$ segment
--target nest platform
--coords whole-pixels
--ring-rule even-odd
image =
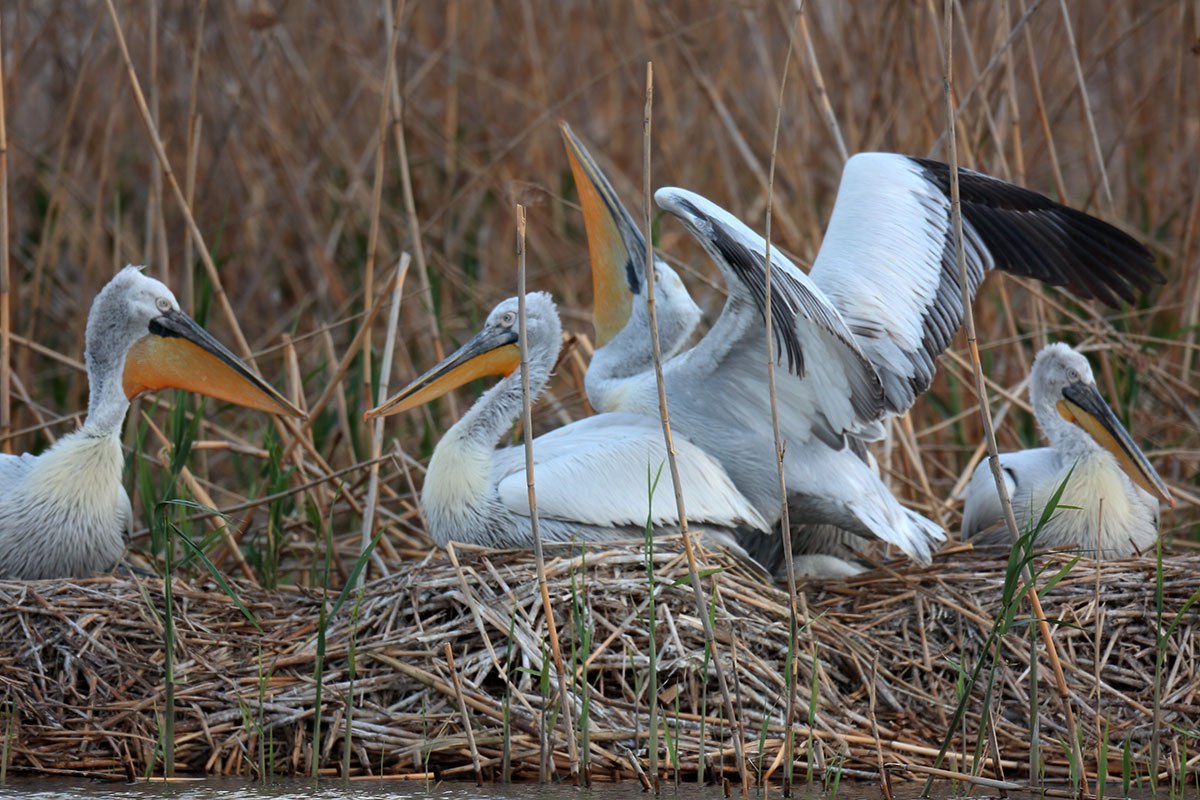
[[[218,585],[177,579],[175,583],[174,762],[179,772],[246,775],[307,773],[373,775],[534,779],[543,770],[566,776],[571,764],[533,558],[527,553],[458,549],[454,560],[439,551],[366,585],[327,620],[322,655],[321,608],[332,609],[337,591],[232,586],[261,632]],[[886,764],[932,765],[949,736],[945,768],[997,776],[996,753],[1006,778],[1028,778],[1031,740],[1041,745],[1037,778],[1068,776],[1072,763],[1062,705],[1040,641],[1032,649],[1027,606],[1014,612],[1008,633],[988,641],[1003,610],[1004,562],[963,551],[942,554],[929,568],[887,564],[854,579],[804,583],[799,599],[795,768],[866,775]],[[651,636],[655,642],[659,768],[666,774],[737,776],[732,735],[740,735],[752,777],[781,776],[787,702],[788,594],[728,556],[700,551],[722,663],[726,666],[741,729],[728,725],[679,544],[664,543],[653,552],[654,582],[648,580],[645,549],[633,544],[548,554],[548,583],[570,689],[574,737],[587,719],[587,769],[594,779],[632,779],[649,764]],[[0,721],[9,771],[130,777],[162,773],[166,716],[163,582],[154,578],[113,576],[66,582],[0,583]],[[1042,584],[1058,576],[1042,600],[1052,621],[1089,776],[1106,759],[1108,775],[1148,774],[1154,743],[1155,675],[1158,662],[1158,772],[1177,778],[1200,769],[1198,648],[1200,555],[1171,556],[1162,569],[1163,647],[1158,648],[1155,562],[1145,558],[1096,564],[1054,553],[1040,558]],[[953,721],[965,678],[983,662],[959,723]],[[652,586],[656,608],[652,633],[649,613]]]

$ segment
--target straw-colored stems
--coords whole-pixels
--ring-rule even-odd
[[[789,594],[788,669],[785,679],[787,689],[786,726],[783,753],[788,765],[783,780],[783,796],[790,796],[792,791],[793,735],[796,707],[795,655],[798,633],[796,598],[797,588],[791,536],[790,517],[785,466],[785,444],[781,435],[775,367],[776,358],[773,323],[771,230],[773,203],[773,191],[784,94],[793,48],[793,37],[789,39],[777,101],[768,178],[767,206],[765,216],[765,257],[764,261],[765,301],[763,313],[765,325],[767,383],[781,506],[780,527]],[[809,50],[820,93],[827,107],[828,102],[811,47],[806,27],[802,32]],[[846,158],[845,147],[834,118],[831,125],[844,160]],[[803,16],[799,14],[799,23],[803,26]],[[832,120],[832,109],[828,113]]]
[[[471,724],[471,715],[466,704],[459,675],[454,660],[453,649],[450,643],[445,642],[443,649],[459,709],[462,719],[474,770],[477,785],[482,785],[482,771],[480,758]]]
[[[105,0],[114,29],[136,103],[164,175],[181,209],[212,284],[213,295],[225,316],[243,358],[253,366],[254,362],[251,349],[238,323],[214,262],[186,199],[171,167],[162,142],[138,80],[113,0]]]
[[[405,277],[411,260],[409,254],[404,252],[397,267],[397,277],[394,282],[386,336],[380,371],[377,405],[382,405],[387,399],[388,388],[394,355],[399,313]],[[360,552],[366,552],[374,535],[375,520],[379,486],[380,459],[382,451],[385,418],[381,416],[375,419],[372,433],[371,464],[368,481],[368,489],[362,522]],[[365,569],[359,576],[360,585],[364,577]]]
[[[945,52],[946,56],[944,78],[947,124],[946,140],[949,153],[952,222],[956,256],[960,271],[964,320],[988,451],[988,459],[1011,538],[1015,544],[1021,537],[1002,473],[979,352],[963,244],[954,108],[952,102],[953,69],[952,34],[953,0],[945,0],[944,20]],[[1042,608],[1031,570],[1026,565],[1027,594],[1050,660],[1064,709],[1067,730],[1076,762],[1082,766],[1083,762],[1077,726],[1064,675],[1050,628]],[[1085,792],[1087,783],[1086,776],[1082,776]]]
[[[671,432],[663,372],[663,361],[658,332],[654,283],[654,260],[651,215],[651,146],[653,95],[653,63],[647,61],[643,151],[644,164],[643,183],[645,226],[646,301],[648,309],[649,327],[661,420],[684,548],[698,615],[703,622],[705,638],[713,648],[713,663],[733,739],[738,770],[744,796],[748,796],[748,779],[740,729],[724,669],[718,653],[712,623],[705,612],[706,604],[687,521],[686,511]]]
[[[382,203],[382,191],[387,135],[388,110],[390,101],[390,90],[395,81],[395,56],[399,35],[399,13],[397,13],[391,26],[384,68],[384,79],[379,108],[370,218],[364,278],[364,308],[370,304],[374,286],[374,276],[380,230],[380,219]],[[371,345],[368,339],[362,348],[363,364],[364,397],[371,398]],[[370,536],[364,528],[364,547]],[[381,387],[386,388],[388,382],[381,377]],[[404,0],[397,0],[400,6]]]
[[[843,162],[850,157],[835,113],[831,104],[802,6],[797,0],[797,26],[799,34],[802,39],[811,71],[811,76],[818,105]],[[788,61],[795,43],[794,38],[789,38]],[[772,177],[769,181],[768,193],[773,182],[774,162],[771,167]],[[785,66],[785,81],[787,71]],[[768,205],[771,202],[768,196]],[[776,130],[776,141],[778,135]]]
[[[1068,49],[1070,53],[1077,81],[1080,98],[1088,125],[1088,129],[1106,202],[1105,209],[1109,214],[1113,213],[1114,205],[1104,156],[1091,107],[1072,24],[1065,0],[1058,0],[1065,30]]]
[[[397,81],[393,81],[390,88],[390,105],[392,116],[393,139],[396,149],[400,170],[405,213],[408,222],[411,245],[414,253],[422,303],[426,311],[429,328],[429,338],[432,343],[435,361],[440,362],[444,356],[434,304],[419,220],[416,211],[404,123],[404,104]],[[404,0],[397,0],[395,11],[383,0],[386,21],[398,28],[404,9]],[[458,416],[457,397],[452,393],[445,397],[452,418]]]
[[[0,452],[10,452],[11,418],[11,327],[9,238],[8,221],[8,162],[6,116],[4,96],[5,83],[2,26],[0,24]]]
[[[517,204],[518,297],[518,307],[520,366],[522,393],[522,422],[525,456],[527,488],[538,583],[547,627],[549,642],[558,678],[563,724],[567,740],[571,776],[578,776],[579,760],[572,721],[570,694],[548,587],[536,503],[531,403],[528,356],[526,293],[526,211],[523,205]]]
[[[188,104],[188,126],[187,155],[185,181],[185,196],[188,206],[193,206],[196,177],[196,169],[202,128],[201,119],[197,112],[200,67],[203,41],[204,25],[208,0],[201,0],[197,14],[195,39],[192,56],[192,68]],[[189,228],[185,233],[184,252],[182,267],[182,281],[183,307],[190,314],[194,314],[194,273],[193,254],[194,242]]]

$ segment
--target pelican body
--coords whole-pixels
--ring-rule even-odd
[[[1174,505],[1170,492],[1098,391],[1088,359],[1062,342],[1044,347],[1035,358],[1030,379],[1030,397],[1035,417],[1050,446],[999,455],[1001,467],[1021,535],[1036,529],[1053,495],[1063,486],[1057,507],[1037,532],[1037,547],[1070,547],[1093,552],[1099,547],[1101,557],[1121,557],[1153,548],[1158,535],[1160,501]],[[986,463],[978,467],[964,491],[963,534],[981,544],[1012,543],[991,472]]]
[[[480,332],[454,353],[378,407],[365,413],[367,418],[393,414],[419,406],[471,380],[488,375],[503,375],[439,441],[430,460],[421,496],[430,535],[440,547],[451,541],[495,547],[527,548],[533,545],[523,447],[495,448],[522,409],[518,345],[517,298],[509,298],[493,309]],[[536,496],[541,536],[546,542],[576,542],[641,537],[648,519],[657,529],[679,523],[669,480],[657,480],[653,493],[649,489],[667,460],[660,424],[657,417],[608,412],[580,420],[539,436],[534,442]],[[719,533],[746,527],[765,532],[770,527],[734,486],[719,463],[681,436],[674,441],[690,519],[699,527]],[[549,378],[561,345],[561,323],[550,295],[538,292],[527,294],[527,349],[531,397],[541,392]]]
[[[88,413],[84,425],[39,455],[0,455],[0,578],[27,580],[84,576],[113,568],[121,558],[132,523],[131,504],[122,483],[124,457],[119,434],[131,399],[143,391],[172,387],[196,391],[222,400],[270,412],[302,415],[297,409],[183,312],[169,288],[134,267],[125,267],[99,292],[91,307],[86,328],[85,357],[89,381]]]
[[[898,504],[856,444],[881,436],[880,422],[888,415],[905,413],[933,380],[935,361],[962,322],[962,295],[951,230],[948,166],[937,162],[888,153],[864,153],[848,160],[825,238],[810,274],[806,275],[773,248],[772,306],[788,502],[804,550],[842,554],[850,534],[889,541],[922,562],[945,535],[935,523]],[[721,270],[730,291],[720,316],[700,342],[669,360],[664,371],[673,428],[720,460],[737,486],[768,521],[778,519],[780,506],[765,375],[765,240],[711,201],[683,189],[665,188],[655,194],[657,204],[683,222]],[[1115,304],[1161,280],[1147,251],[1131,238],[1107,224],[1032,192],[969,170],[960,170],[969,288],[972,296],[988,270],[997,268],[1067,287],[1080,296]],[[595,286],[621,286],[615,278],[644,264],[643,252],[619,243],[635,241],[632,222],[584,148],[564,130],[583,206]],[[649,414],[658,408],[653,376],[648,373],[618,374],[602,359],[600,373],[587,379],[588,397],[597,408]],[[596,291],[596,319],[611,329],[624,318],[630,339],[611,360],[634,364],[649,348],[646,323],[617,308],[609,292]],[[671,313],[677,302],[659,308],[659,317]]]

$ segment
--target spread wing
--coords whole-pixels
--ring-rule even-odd
[[[936,358],[946,347],[963,320],[962,295],[951,226],[949,167],[939,162],[890,153],[862,153],[847,161],[829,225],[809,277],[841,314],[883,381],[889,412],[904,413],[933,380]],[[1066,288],[1081,298],[1095,298],[1113,306],[1164,280],[1155,268],[1151,254],[1134,239],[1109,224],[1026,189],[968,170],[960,169],[960,190],[966,263],[972,297],[988,270],[998,269]]]
[[[776,375],[783,431],[789,442],[802,442],[814,435],[840,449],[845,431],[870,436],[878,434],[875,422],[883,411],[883,390],[878,375],[839,312],[806,275],[776,248],[772,249],[771,312],[776,355],[780,368]],[[654,194],[658,205],[678,217],[712,257],[725,278],[729,294],[719,319],[701,342],[671,363],[671,368],[687,374],[676,381],[739,401],[725,405],[768,419],[765,325],[766,278],[766,241],[731,214],[705,198],[682,189],[664,188]]]
[[[540,516],[603,526],[642,526],[650,515],[657,526],[679,524],[660,423],[654,418],[633,414],[611,413],[585,418],[538,437],[534,442],[536,500]],[[746,526],[765,531],[770,527],[735,487],[721,465],[686,439],[676,435],[674,441],[689,524],[730,527]],[[496,487],[501,501],[518,514],[530,514],[523,456],[516,458],[522,448],[510,448],[494,461],[501,473]]]

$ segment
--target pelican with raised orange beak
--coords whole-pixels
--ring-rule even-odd
[[[95,297],[87,321],[85,354],[90,390],[88,412],[84,425],[40,455],[0,455],[0,578],[27,580],[84,576],[111,568],[120,560],[132,523],[131,504],[122,483],[124,456],[119,436],[130,400],[145,391],[176,387],[270,413],[303,416],[301,412],[181,310],[172,292],[163,284],[131,266],[120,271]]]
[[[1170,491],[1098,391],[1088,359],[1062,342],[1043,347],[1035,359],[1030,378],[1030,397],[1037,423],[1050,442],[1050,447],[1000,454],[1000,462],[1021,534],[1035,528],[1055,491],[1066,482],[1059,504],[1037,534],[1037,547],[1069,546],[1090,551],[1100,548],[1100,558],[1121,557],[1153,548],[1158,532],[1160,502],[1175,505]],[[964,492],[963,533],[984,545],[1010,542],[992,475],[986,464],[979,465]]]

